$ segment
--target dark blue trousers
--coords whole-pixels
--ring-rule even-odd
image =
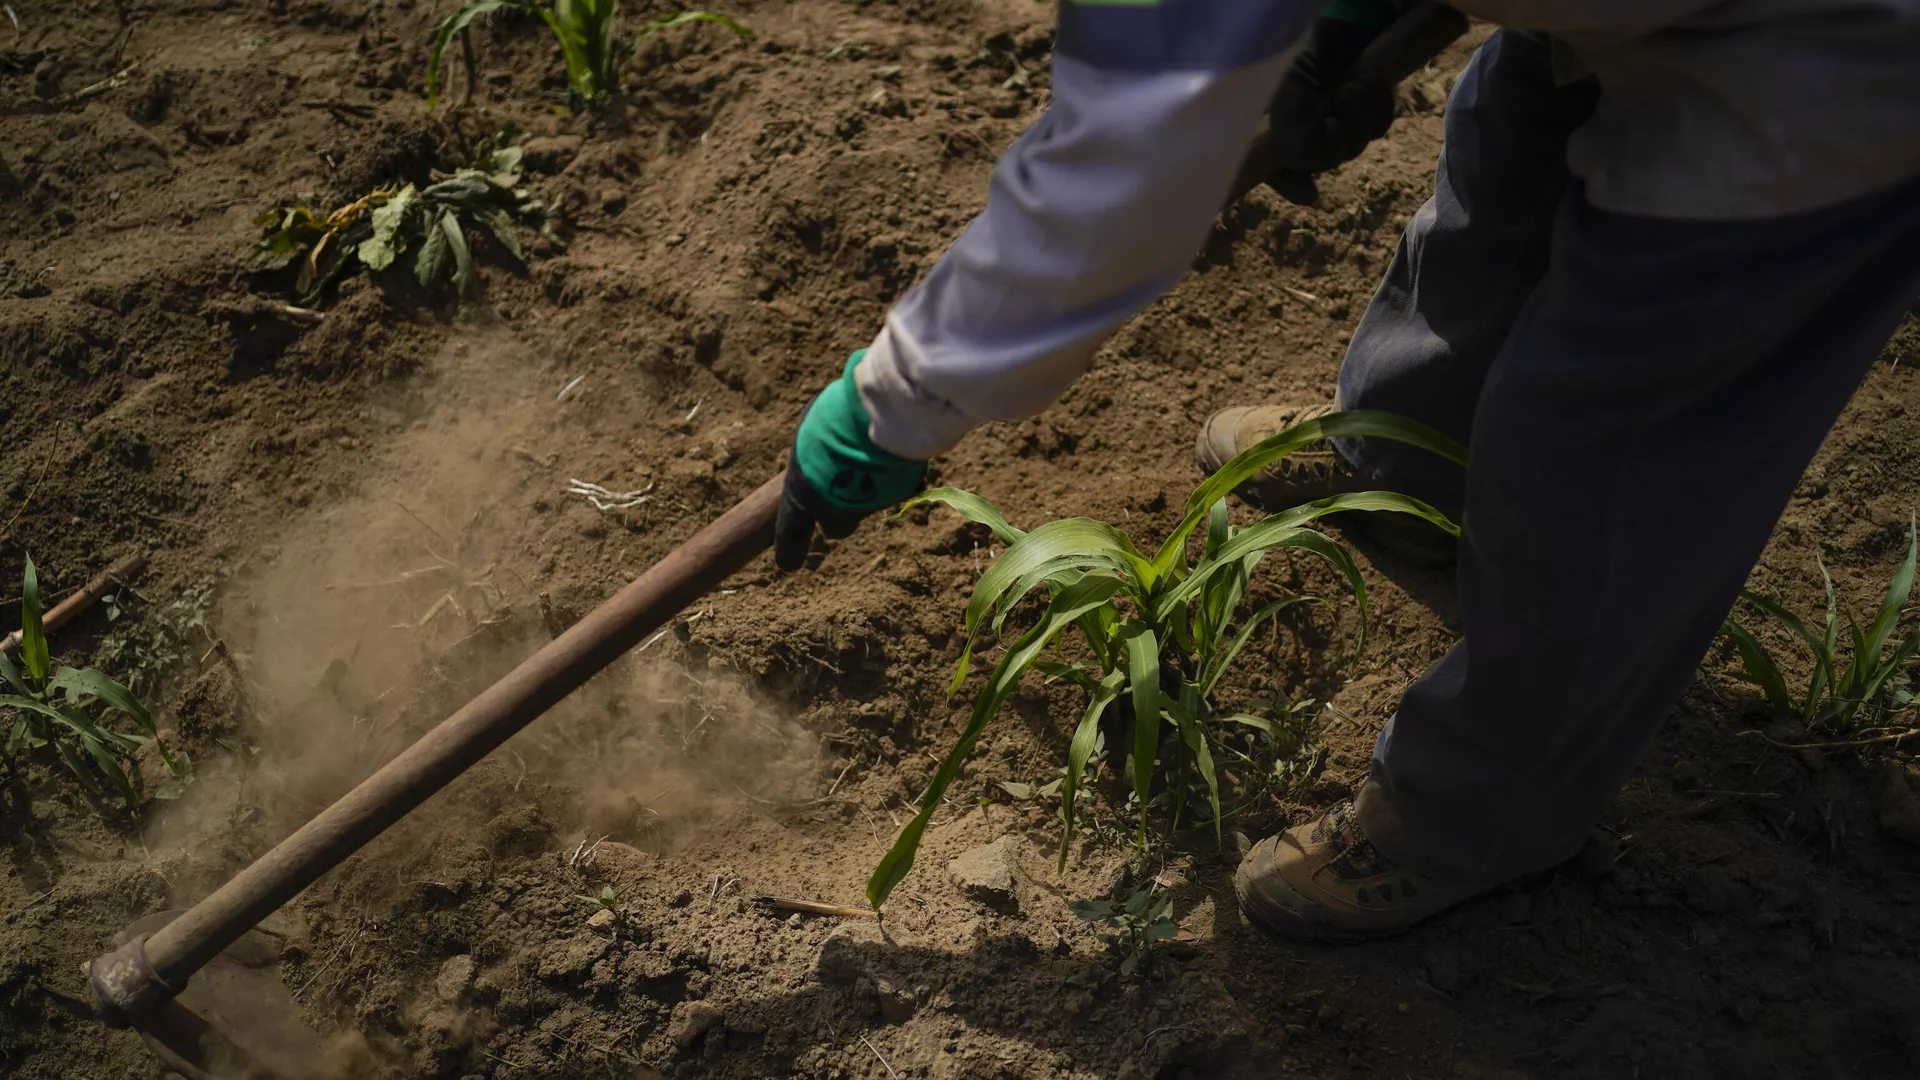
[[[1632,217],[1592,208],[1563,164],[1566,138],[1590,113],[1597,91],[1591,83],[1555,86],[1543,37],[1501,30],[1478,51],[1450,98],[1435,194],[1412,221],[1348,352],[1339,385],[1346,407],[1390,410],[1428,421],[1468,443],[1468,470],[1391,443],[1342,444],[1342,450],[1378,482],[1432,501],[1464,524],[1458,571],[1464,638],[1407,692],[1380,738],[1359,806],[1361,826],[1379,849],[1417,871],[1492,884],[1574,855],[1691,679],[1811,457],[1920,288],[1920,179],[1831,209],[1758,221],[1710,222]]]

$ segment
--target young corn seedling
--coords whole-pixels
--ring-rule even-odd
[[[188,768],[184,753],[175,757],[159,740],[151,714],[127,688],[97,670],[52,665],[42,622],[42,610],[36,567],[28,558],[23,578],[20,664],[0,651],[0,723],[5,725],[4,757],[9,765],[22,754],[43,754],[58,759],[76,778],[97,805],[108,792],[118,796],[128,811],[136,810],[141,803],[124,764],[148,741],[154,742],[167,766],[178,777]],[[90,715],[96,704],[128,717],[145,735],[128,735],[100,726]]]
[[[536,0],[473,0],[441,22],[430,52],[427,80],[427,108],[430,113],[438,103],[440,67],[445,48],[477,18],[505,8],[537,15],[545,22],[560,45],[567,71],[570,94],[576,106],[599,107],[619,93],[619,66],[635,51],[640,41],[663,30],[700,22],[722,25],[744,40],[753,38],[751,29],[730,17],[703,11],[683,11],[659,16],[645,24],[635,38],[621,45],[617,39],[618,0],[554,0],[550,5]]]
[[[1776,601],[1743,589],[1741,598],[1784,626],[1806,644],[1815,664],[1805,691],[1796,696],[1772,653],[1750,632],[1730,617],[1724,627],[1740,658],[1744,678],[1760,688],[1771,711],[1801,722],[1810,734],[1857,737],[1887,728],[1890,717],[1913,707],[1915,701],[1906,668],[1920,649],[1920,626],[1901,638],[1896,633],[1913,585],[1920,542],[1910,518],[1909,547],[1873,620],[1863,629],[1850,611],[1846,613],[1846,649],[1842,645],[1834,587],[1823,563],[1819,563],[1827,600],[1823,630],[1818,633]]]
[[[940,502],[990,529],[1007,547],[981,575],[965,611],[966,642],[950,690],[958,692],[983,633],[997,636],[1016,613],[1026,627],[993,666],[975,698],[969,722],[921,795],[917,811],[868,881],[868,897],[877,908],[910,869],[926,825],[985,728],[1028,670],[1082,687],[1087,702],[1070,742],[1060,794],[1063,821],[1062,864],[1074,824],[1076,799],[1110,707],[1131,721],[1130,774],[1139,813],[1139,843],[1144,849],[1156,778],[1164,780],[1176,827],[1195,779],[1204,784],[1217,840],[1222,829],[1216,756],[1223,728],[1248,729],[1277,742],[1285,735],[1275,716],[1218,707],[1219,683],[1258,627],[1306,596],[1281,596],[1244,618],[1236,617],[1251,575],[1267,551],[1289,549],[1313,553],[1340,570],[1360,607],[1364,647],[1365,585],[1351,554],[1308,523],[1336,511],[1373,510],[1413,514],[1457,535],[1457,528],[1435,509],[1403,495],[1378,491],[1339,495],[1298,506],[1239,529],[1230,526],[1224,500],[1231,490],[1282,456],[1318,439],[1370,436],[1408,442],[1464,464],[1465,452],[1457,443],[1430,427],[1390,414],[1356,410],[1298,424],[1250,448],[1197,487],[1188,500],[1180,523],[1150,556],[1110,523],[1082,517],[1057,520],[1027,533],[1013,527],[985,499],[949,487],[926,492],[905,504]],[[1062,634],[1076,631],[1091,659],[1072,662],[1042,658]],[[1189,563],[1189,537],[1205,522],[1202,557]],[[1042,587],[1048,600],[1037,612],[1021,600]]]
[[[487,146],[474,164],[417,190],[414,185],[381,188],[324,215],[306,206],[282,207],[255,219],[264,229],[251,270],[269,273],[296,267],[294,289],[309,308],[324,299],[341,280],[362,270],[376,276],[405,274],[430,291],[451,283],[462,301],[475,297],[478,281],[474,257],[467,238],[470,230],[483,230],[513,260],[524,265],[527,256],[517,231],[522,224],[533,228],[557,247],[565,246],[551,228],[551,213],[541,201],[517,189],[521,149],[516,145]]]

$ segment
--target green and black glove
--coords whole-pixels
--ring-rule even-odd
[[[870,513],[899,504],[921,488],[927,462],[902,458],[876,446],[868,435],[870,419],[856,389],[853,375],[866,350],[853,353],[841,377],[820,393],[808,407],[796,432],[776,521],[774,547],[776,566],[787,573],[801,568],[808,553],[816,524],[829,539],[844,538]]]
[[[1292,201],[1310,203],[1317,196],[1311,177],[1351,160],[1388,131],[1395,114],[1395,89],[1398,83],[1435,57],[1466,30],[1466,18],[1446,5],[1425,0],[1331,0],[1311,24],[1304,49],[1279,87],[1269,111],[1269,142],[1280,171],[1272,185]]]

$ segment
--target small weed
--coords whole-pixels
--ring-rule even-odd
[[[596,895],[576,894],[576,899],[596,906],[600,909],[611,913],[617,921],[625,918],[626,911],[624,905],[620,902],[616,891],[610,884],[602,888]]]
[[[1085,921],[1107,929],[1099,935],[1119,961],[1119,972],[1123,978],[1134,978],[1144,973],[1151,961],[1154,943],[1175,937],[1179,926],[1171,917],[1173,900],[1170,895],[1157,906],[1153,903],[1152,886],[1132,892],[1123,903],[1107,899],[1077,901],[1071,905],[1072,914]]]
[[[1457,533],[1444,516],[1419,501],[1387,491],[1343,494],[1295,507],[1239,529],[1231,526],[1224,499],[1233,488],[1291,451],[1321,439],[1352,436],[1401,440],[1464,463],[1465,451],[1439,431],[1390,414],[1356,410],[1292,426],[1239,455],[1192,492],[1180,523],[1151,555],[1143,554],[1126,534],[1109,523],[1085,517],[1056,520],[1027,533],[1013,528],[991,504],[973,494],[948,487],[927,492],[906,503],[940,502],[990,529],[1007,548],[983,571],[966,608],[966,641],[950,690],[958,692],[983,633],[996,636],[1011,615],[1022,612],[1028,626],[995,663],[978,693],[966,728],[927,784],[916,811],[870,878],[866,894],[877,908],[911,868],[923,832],[986,726],[1029,670],[1082,688],[1087,702],[1071,738],[1060,790],[1063,831],[1059,858],[1064,865],[1075,822],[1076,799],[1096,750],[1103,745],[1102,721],[1111,707],[1132,726],[1127,755],[1141,850],[1146,848],[1149,808],[1165,806],[1178,830],[1192,793],[1202,793],[1217,842],[1223,834],[1216,750],[1251,760],[1225,732],[1248,733],[1276,758],[1296,751],[1301,713],[1289,703],[1266,700],[1224,709],[1218,699],[1221,680],[1257,630],[1290,606],[1319,598],[1294,594],[1274,599],[1243,619],[1237,615],[1252,573],[1267,551],[1300,550],[1324,559],[1341,572],[1360,606],[1363,647],[1366,588],[1351,554],[1308,523],[1331,513],[1354,510],[1405,512]],[[1076,630],[1091,660],[1042,659],[1055,639]],[[1190,561],[1189,540],[1206,523],[1200,559]],[[1050,597],[1043,608],[1023,604],[1024,598],[1043,585]]]
[[[1761,688],[1769,708],[1780,715],[1800,721],[1811,735],[1854,736],[1884,728],[1890,716],[1912,708],[1915,701],[1905,667],[1920,649],[1920,626],[1898,639],[1895,634],[1914,582],[1920,540],[1910,519],[1909,546],[1871,623],[1863,630],[1850,611],[1846,613],[1847,649],[1842,651],[1835,591],[1823,562],[1819,563],[1827,600],[1823,632],[1816,634],[1798,617],[1773,600],[1743,589],[1742,598],[1789,629],[1807,645],[1815,664],[1806,691],[1795,696],[1772,653],[1749,631],[1729,617],[1724,628],[1741,660],[1744,678]]]
[[[525,264],[526,254],[517,230],[525,224],[560,248],[565,245],[552,229],[552,214],[541,201],[517,189],[521,150],[516,144],[496,145],[489,141],[474,164],[425,186],[382,187],[325,215],[303,204],[278,208],[255,219],[264,231],[250,269],[263,274],[295,269],[294,290],[307,307],[322,301],[338,283],[354,273],[409,276],[425,289],[437,289],[450,282],[462,300],[474,299],[478,282],[475,263],[467,238],[469,230],[483,230],[515,262]]]
[[[702,11],[684,11],[662,15],[646,23],[636,37],[621,45],[617,40],[618,0],[553,0],[551,5],[534,0],[473,0],[440,23],[430,54],[427,81],[427,109],[432,112],[438,101],[440,67],[444,51],[455,35],[465,30],[476,18],[505,8],[537,15],[547,24],[561,48],[567,71],[570,92],[577,106],[599,107],[619,92],[618,69],[644,39],[660,31],[699,22],[722,25],[743,39],[751,39],[754,33],[745,25],[729,17]]]
[[[142,746],[151,741],[177,779],[189,775],[186,754],[172,755],[158,738],[153,718],[145,706],[124,686],[99,671],[52,665],[43,625],[36,567],[28,558],[23,576],[21,667],[0,652],[0,690],[0,715],[12,718],[1,752],[9,765],[21,754],[46,754],[60,760],[97,804],[108,791],[118,796],[130,812],[141,804],[125,765]],[[130,718],[145,735],[127,735],[101,726],[89,715],[96,704]]]

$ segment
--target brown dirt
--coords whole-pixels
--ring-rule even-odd
[[[85,1017],[79,965],[137,915],[200,896],[422,729],[772,473],[801,407],[981,202],[990,161],[1044,103],[1051,6],[1036,0],[735,3],[760,36],[748,47],[711,28],[657,39],[632,64],[628,131],[558,115],[558,62],[537,26],[507,18],[475,34],[481,79],[471,107],[444,121],[419,104],[432,4],[159,0],[82,8],[14,0],[20,26],[0,53],[0,506],[28,507],[0,545],[5,581],[29,549],[57,590],[140,548],[153,558],[117,623],[99,609],[59,636],[59,654],[136,680],[201,770],[194,788],[134,829],[104,824],[44,769],[10,778],[0,819],[0,1073],[32,1079],[159,1075],[136,1040]],[[1051,869],[1055,816],[997,787],[1055,775],[1071,701],[1031,689],[989,735],[880,925],[762,911],[759,893],[851,903],[961,715],[943,692],[980,537],[942,513],[875,523],[793,579],[759,565],[288,907],[284,975],[317,1027],[364,1037],[381,1076],[634,1077],[1897,1076],[1920,1055],[1920,853],[1881,834],[1870,798],[1878,759],[1784,753],[1750,737],[1754,703],[1715,654],[1580,861],[1377,946],[1313,950],[1259,939],[1233,913],[1227,854],[1198,837],[1141,872],[1102,802],[1064,875]],[[1329,393],[1347,332],[1430,179],[1444,89],[1464,46],[1409,86],[1393,137],[1326,182],[1323,206],[1301,210],[1262,192],[1225,216],[1187,281],[1122,331],[1087,378],[1041,418],[979,431],[937,466],[940,480],[988,494],[1019,524],[1087,512],[1145,534],[1168,526],[1192,481],[1188,433],[1215,406]],[[511,119],[545,139],[531,186],[567,208],[571,248],[485,271],[485,302],[462,311],[351,284],[316,329],[218,313],[259,285],[242,272],[257,212],[306,192],[329,204],[460,161],[472,139]],[[1247,688],[1332,698],[1288,785],[1256,793],[1234,824],[1248,836],[1309,816],[1350,789],[1394,695],[1449,643],[1456,623],[1448,580],[1380,558],[1369,655],[1349,665],[1353,615],[1320,613],[1248,667]],[[1848,600],[1865,607],[1896,561],[1920,472],[1913,399],[1920,326],[1909,321],[1820,453],[1755,580],[1811,610],[1822,557]],[[1147,981],[1123,985],[1067,904],[1154,876],[1173,889],[1183,933]],[[1028,880],[1019,915],[972,903],[944,872],[949,858],[1007,834]],[[604,515],[562,489],[571,477],[653,494],[643,507]],[[125,84],[74,105],[43,102],[138,62]],[[587,924],[605,884],[625,911],[610,929]],[[1014,59],[1035,72],[1030,90],[1004,87]],[[1269,580],[1325,582],[1305,563]]]

